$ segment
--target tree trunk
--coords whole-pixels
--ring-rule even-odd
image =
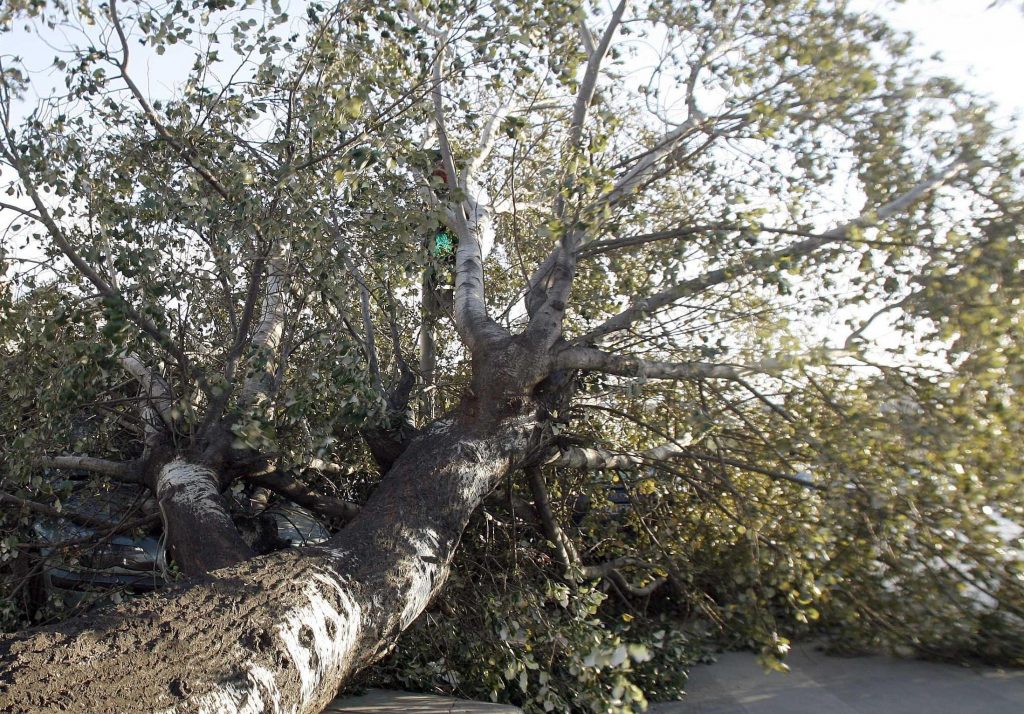
[[[0,638],[0,699],[4,712],[76,711],[103,712],[320,712],[348,676],[384,655],[444,584],[455,548],[473,510],[526,448],[535,419],[527,413],[481,415],[470,400],[453,416],[434,423],[412,443],[353,522],[322,546],[280,552],[241,563],[96,616]]]
[[[242,539],[228,512],[225,500],[220,493],[220,482],[215,472],[209,467],[174,457],[160,466],[152,480],[164,527],[166,547],[185,575],[198,575],[235,564],[252,557],[254,553]]]

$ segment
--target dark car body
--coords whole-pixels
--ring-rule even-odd
[[[43,562],[40,569],[45,591],[61,606],[78,608],[109,601],[118,601],[123,594],[140,594],[160,588],[169,580],[168,565],[161,536],[157,534],[129,533],[103,537],[97,529],[59,518],[38,520],[32,527],[40,542],[51,545],[39,550]],[[312,513],[290,502],[282,501],[268,503],[245,498],[247,507],[238,517],[254,527],[247,530],[260,540],[259,544],[253,543],[258,552],[317,544],[330,537],[330,532]],[[67,493],[61,506],[65,510],[115,524],[154,511],[155,505],[142,488],[128,484],[97,484],[89,480],[56,482],[57,491]],[[81,544],[95,539],[95,543]]]

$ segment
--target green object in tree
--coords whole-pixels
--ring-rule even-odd
[[[434,256],[441,257],[452,255],[455,250],[455,242],[450,234],[446,230],[442,229],[435,235]]]

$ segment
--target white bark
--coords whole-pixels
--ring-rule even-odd
[[[125,370],[139,383],[150,404],[165,426],[171,426],[173,422],[172,410],[174,402],[174,395],[168,384],[160,374],[145,364],[137,354],[129,353],[121,356],[120,361]]]
[[[227,511],[226,503],[220,493],[220,484],[217,474],[209,467],[179,458],[175,458],[164,464],[157,473],[154,489],[164,526],[164,535],[169,552],[185,574],[195,575],[236,563],[252,556],[252,552],[242,540]]]
[[[648,449],[638,454],[618,453],[599,448],[579,447],[571,447],[563,449],[552,457],[546,464],[550,466],[597,470],[601,469],[616,470],[631,469],[659,461],[665,461],[684,453],[692,438],[687,434],[684,438]]]
[[[564,350],[556,357],[556,366],[560,369],[582,369],[629,377],[684,380],[713,379],[741,380],[743,373],[759,372],[763,373],[775,371],[783,367],[783,363],[771,359],[754,365],[740,365],[718,364],[697,361],[691,362],[667,362],[648,360],[629,355],[622,355],[606,352],[594,348],[576,347]]]
[[[110,476],[119,481],[135,481],[139,480],[138,462],[118,462],[86,456],[65,455],[57,456],[39,457],[32,460],[33,465],[44,468],[51,468],[69,470],[83,470]]]
[[[444,42],[442,38],[432,69],[434,86],[432,92],[434,116],[442,158],[450,189],[460,189],[465,196],[464,200],[452,206],[448,212],[448,217],[459,238],[459,243],[456,253],[456,267],[454,301],[454,317],[456,329],[467,347],[473,352],[486,342],[507,337],[508,333],[495,323],[487,314],[484,293],[483,262],[494,241],[493,214],[486,190],[467,173],[460,178],[456,168],[445,124],[445,116],[441,87],[443,82]]]
[[[290,245],[278,243],[274,248],[268,264],[265,295],[262,307],[260,322],[251,341],[254,359],[258,361],[257,368],[251,371],[242,388],[239,401],[245,405],[255,405],[265,400],[271,394],[279,355],[287,305],[287,293],[289,282],[289,267]]]

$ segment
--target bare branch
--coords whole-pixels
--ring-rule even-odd
[[[12,211],[22,216],[44,224],[45,226],[45,222],[41,216],[26,209],[6,202],[0,201],[0,209],[4,209]]]
[[[368,289],[364,283],[360,288],[360,303],[369,367],[374,380],[375,387],[380,394],[384,395],[384,390],[376,347],[375,333],[370,310],[370,297]]]
[[[331,462],[318,458],[312,458],[305,468],[328,474],[339,475],[349,475],[355,472],[353,468],[349,466],[344,466],[335,462]]]
[[[635,597],[644,597],[651,594],[666,583],[667,579],[663,577],[656,578],[644,586],[636,586],[630,583],[621,572],[621,568],[630,566],[653,570],[654,565],[641,559],[627,556],[614,559],[604,563],[586,566],[582,570],[583,577],[592,579],[604,578],[610,581],[623,592]]]
[[[635,356],[609,353],[598,349],[585,347],[573,347],[562,351],[556,356],[555,363],[557,369],[578,369],[601,372],[623,376],[656,379],[681,379],[685,380],[712,379],[740,380],[742,372],[768,372],[782,367],[781,363],[766,361],[758,365],[742,366],[695,361],[691,362],[664,362],[644,360]]]
[[[117,524],[106,520],[85,514],[68,511],[60,510],[48,505],[17,497],[4,491],[0,491],[0,503],[9,503],[52,518],[68,520],[88,527],[109,528],[117,527]]]
[[[676,151],[682,141],[696,129],[703,120],[703,116],[691,114],[684,122],[665,134],[645,153],[639,158],[634,165],[620,176],[612,188],[587,208],[592,213],[605,206],[613,205],[621,201],[637,189],[662,163]]]
[[[474,179],[477,173],[492,151],[498,134],[497,130],[504,119],[510,112],[510,107],[506,106],[500,108],[493,113],[484,126],[482,132],[479,146],[475,155],[468,165],[465,172],[466,180]]]
[[[760,474],[768,477],[773,480],[786,481],[811,490],[826,490],[826,486],[814,482],[805,477],[795,474],[784,473],[716,454],[704,454],[692,451],[684,451],[680,453],[680,457],[687,458],[732,466],[741,470]]]
[[[299,481],[280,471],[273,471],[266,473],[253,475],[246,477],[251,482],[264,487],[300,505],[327,516],[336,518],[343,522],[351,520],[360,510],[358,505],[318,493]]]
[[[160,374],[143,363],[140,357],[134,353],[128,353],[120,357],[121,366],[139,383],[149,403],[155,410],[164,426],[170,428],[173,424],[173,417],[172,410],[175,399],[173,392],[168,384]]]
[[[536,466],[532,466],[525,469],[534,503],[534,508],[545,535],[554,547],[556,557],[566,573],[573,566],[578,564],[579,556],[576,549],[557,522],[552,511],[543,474],[540,468]]]
[[[545,464],[549,466],[594,470],[622,470],[631,469],[654,462],[664,461],[683,453],[690,440],[686,438],[670,442],[645,450],[639,454],[617,453],[604,449],[573,446],[561,449]]]
[[[663,444],[644,451],[638,454],[618,453],[605,449],[589,447],[571,447],[563,449],[551,458],[545,465],[590,470],[625,470],[634,469],[648,465],[657,467],[658,462],[668,462],[674,459],[688,459],[718,463],[767,476],[771,479],[790,482],[809,489],[822,491],[825,487],[797,474],[790,474],[769,469],[742,461],[718,455],[704,454],[687,448],[687,440],[680,440]]]
[[[962,170],[973,165],[957,159],[934,176],[922,181],[905,193],[873,212],[866,212],[856,219],[836,227],[826,232],[793,244],[787,248],[764,252],[682,282],[663,291],[637,301],[589,332],[573,340],[574,344],[592,343],[609,334],[626,329],[652,312],[672,304],[685,297],[775,264],[781,259],[802,257],[812,253],[825,245],[845,240],[852,231],[874,226],[903,211],[918,200],[946,182]]]
[[[679,228],[613,239],[590,241],[580,247],[577,253],[578,258],[587,258],[625,248],[643,245],[664,240],[670,240],[700,233],[712,229],[701,227],[681,227]]]
[[[137,462],[119,462],[85,456],[65,455],[67,456],[49,456],[39,457],[32,460],[33,465],[42,468],[51,468],[65,470],[83,470],[98,474],[110,476],[119,482],[134,483],[142,483],[141,463]]]
[[[653,592],[665,582],[665,578],[659,578],[642,587],[632,586],[620,572],[621,567],[634,566],[652,568],[653,566],[645,561],[631,556],[617,558],[604,563],[589,565],[582,565],[577,549],[557,522],[551,509],[543,474],[539,467],[534,466],[525,469],[534,501],[534,508],[545,535],[554,548],[556,558],[563,568],[564,577],[573,578],[576,570],[584,579],[594,579],[607,578],[632,596],[644,596]]]
[[[636,586],[628,582],[624,576],[618,570],[614,569],[608,573],[606,577],[614,583],[617,588],[634,597],[645,597],[651,595],[658,589],[667,583],[668,579],[664,577],[659,577],[654,579],[645,586]]]
[[[437,39],[446,40],[446,33],[433,26],[417,11],[412,2],[403,3],[405,10],[418,28]]]
[[[612,39],[620,24],[627,5],[627,0],[621,0],[616,7],[597,47],[590,52],[585,73],[580,86],[574,106],[570,127],[569,147],[573,155],[579,150],[586,114],[595,94],[597,80],[601,66],[610,47]],[[561,218],[564,206],[560,199],[555,212],[556,217]]]
[[[346,268],[358,284],[360,289],[360,307],[364,334],[363,338],[369,367],[377,390],[382,396],[386,396],[381,375],[376,346],[375,332],[370,309],[370,291],[362,273],[348,254],[341,232],[338,226],[339,222],[336,216],[332,227],[338,249]]]
[[[595,51],[595,46],[592,32],[582,19],[577,26],[580,34],[580,39],[589,60],[593,55]]]
[[[590,578],[597,578],[606,576],[614,570],[624,567],[632,566],[651,567],[650,564],[643,560],[632,556],[624,556],[599,564],[591,565],[584,568],[584,576]]]

